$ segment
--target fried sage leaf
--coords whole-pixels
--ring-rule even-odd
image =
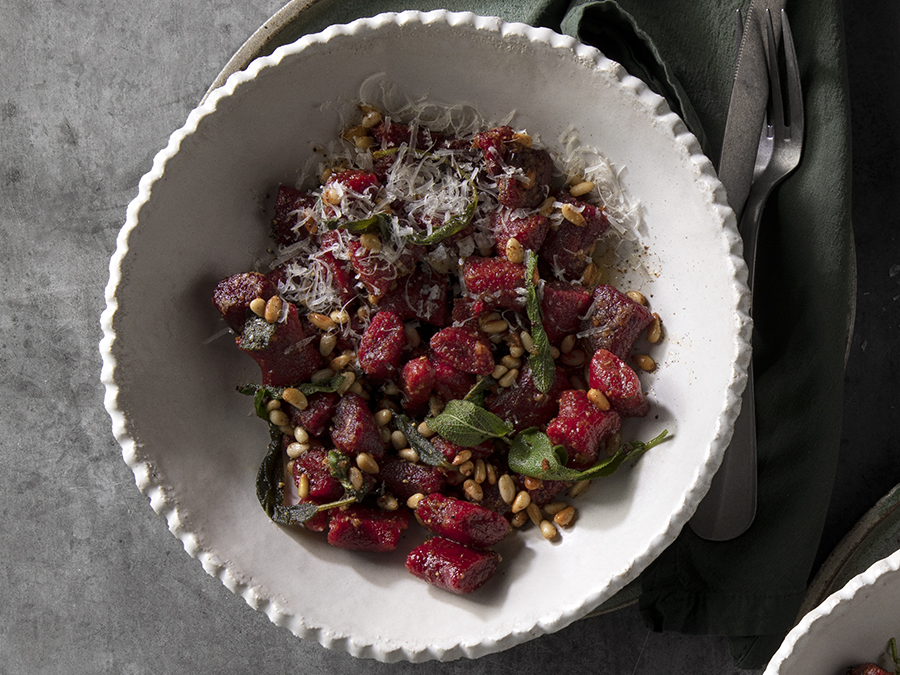
[[[665,430],[649,442],[635,441],[625,445],[615,454],[602,459],[592,466],[583,470],[566,468],[567,454],[562,446],[553,445],[546,433],[532,427],[520,433],[512,440],[508,458],[509,466],[512,471],[539,479],[576,481],[604,477],[612,474],[627,460],[633,460],[665,439],[669,433]]]
[[[406,437],[407,441],[412,449],[416,451],[420,461],[431,466],[442,466],[446,468],[451,468],[451,466],[442,453],[434,447],[432,443],[419,432],[416,426],[406,415],[400,414],[395,414],[394,418],[396,426]]]
[[[537,254],[529,249],[526,253],[526,309],[531,325],[531,334],[534,345],[534,349],[527,359],[535,385],[541,392],[545,393],[549,392],[556,377],[556,366],[551,352],[549,340],[542,324],[540,302],[536,285],[534,279],[537,263]]]
[[[431,234],[419,233],[410,237],[410,242],[417,245],[434,245],[464,230],[471,222],[478,205],[478,194],[473,185],[473,195],[471,199],[467,204],[464,212],[451,218],[444,224],[433,230]]]
[[[468,400],[450,400],[445,406],[441,413],[428,421],[429,428],[452,442],[464,447],[473,447],[491,438],[504,438],[514,430],[498,416]]]
[[[303,503],[291,506],[284,506],[284,476],[283,454],[281,444],[281,434],[273,430],[267,453],[259,466],[256,483],[257,497],[262,508],[274,522],[284,525],[298,525],[312,518],[319,510],[319,506],[312,503]]]
[[[491,388],[499,383],[496,379],[489,375],[484,377],[477,383],[476,383],[464,397],[463,400],[468,401],[480,407],[485,407],[485,399]]]
[[[254,407],[257,415],[267,421],[269,416],[266,410],[266,401],[281,398],[286,387],[277,387],[250,383],[236,388],[238,392],[245,395],[250,395],[254,397]],[[308,382],[293,386],[306,396],[318,393],[330,393],[337,392],[345,380],[341,374],[320,382]]]

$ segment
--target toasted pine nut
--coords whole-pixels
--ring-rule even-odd
[[[305,410],[308,406],[308,401],[306,396],[298,389],[291,387],[284,389],[282,396],[283,400],[295,407],[301,410]]]
[[[562,340],[560,344],[560,350],[562,354],[567,354],[572,351],[577,341],[577,337],[573,334],[567,334]]]
[[[577,367],[582,365],[585,363],[586,355],[581,349],[574,349],[569,352],[561,355],[559,360],[565,365],[571,367]]]
[[[318,371],[317,371],[310,377],[310,381],[313,383],[321,382],[332,378],[336,374],[329,368],[324,368]]]
[[[367,131],[364,127],[360,125],[355,125],[357,126],[348,127],[344,129],[341,133],[341,138],[345,140],[351,141],[362,135],[366,135]]]
[[[283,302],[280,296],[274,295],[267,301],[264,312],[264,319],[269,323],[276,323],[280,317],[283,307]]]
[[[258,316],[262,318],[265,314],[266,302],[263,298],[256,298],[250,302],[249,306],[252,312]]]
[[[501,498],[506,504],[512,504],[516,496],[515,484],[512,478],[509,474],[504,474],[499,477],[497,484]]]
[[[362,399],[368,401],[371,397],[367,391],[363,388],[361,380],[355,380],[348,389],[349,392],[359,395]]]
[[[486,463],[486,478],[487,482],[491,485],[495,485],[497,482],[497,477],[496,470],[493,464],[489,463]]]
[[[553,212],[555,200],[553,197],[548,197],[542,203],[539,208],[539,213],[546,217],[550,216]]]
[[[325,331],[335,328],[335,322],[326,315],[319,313],[310,313],[307,318],[316,328]]]
[[[501,358],[501,364],[508,369],[517,369],[521,368],[522,364],[521,358],[517,357],[514,357],[510,355],[507,355]]]
[[[378,234],[371,233],[368,233],[360,235],[359,242],[362,247],[368,250],[376,252],[381,251],[382,247],[382,241]]]
[[[417,452],[411,448],[403,448],[397,451],[398,457],[412,463],[415,463],[419,461],[419,457]]]
[[[463,487],[464,492],[471,501],[478,502],[482,501],[483,497],[483,491],[480,485],[475,480],[469,479],[464,482]]]
[[[540,490],[543,486],[543,481],[539,478],[528,476],[524,476],[524,487],[528,490]]]
[[[309,451],[310,447],[309,443],[303,443],[295,442],[288,445],[286,449],[286,452],[289,457],[293,459],[298,457],[304,454]]]
[[[307,498],[309,494],[309,480],[308,475],[304,473],[300,475],[298,480],[297,487],[298,495],[301,500]]]
[[[590,480],[588,479],[576,482],[569,490],[568,493],[570,497],[575,497],[579,496],[585,492],[590,484]]]
[[[528,148],[532,147],[533,143],[533,139],[529,134],[520,132],[516,132],[513,136],[513,141],[518,143],[524,147]]]
[[[532,353],[534,349],[534,344],[533,339],[531,335],[528,331],[521,331],[520,336],[521,341],[523,349],[528,353]]]
[[[523,511],[514,514],[510,521],[511,526],[515,528],[520,528],[525,525],[528,521],[528,517],[527,512],[523,510]]]
[[[272,410],[281,409],[281,401],[278,399],[271,399],[266,405],[266,411],[270,413]]]
[[[421,337],[416,327],[410,324],[404,324],[404,331],[408,347],[415,349],[417,347],[421,344]]]
[[[586,222],[584,217],[577,208],[570,204],[566,203],[561,208],[562,215],[567,220],[578,226],[583,226]]]
[[[471,459],[472,455],[471,450],[467,449],[463,449],[457,453],[451,463],[455,466],[460,466]]]
[[[531,504],[531,497],[527,491],[521,490],[523,491],[519,491],[512,503],[512,512],[517,513],[526,509]]]
[[[402,431],[396,430],[391,433],[391,442],[395,450],[400,450],[408,446],[408,441],[405,435]]]
[[[379,471],[379,467],[374,457],[369,453],[364,452],[357,454],[356,461],[358,468],[368,474],[377,474]]]
[[[348,474],[351,485],[355,490],[359,490],[363,487],[364,483],[364,477],[361,471],[356,467],[350,467]]]
[[[662,335],[661,319],[657,313],[653,313],[653,320],[647,332],[647,338],[648,342],[655,344],[661,339]]]
[[[343,354],[332,359],[329,364],[330,369],[336,372],[346,367],[353,359],[355,355],[351,354]]]
[[[498,320],[488,321],[481,325],[482,331],[490,335],[496,335],[502,333],[508,329],[509,325],[507,321],[499,318]]]
[[[517,345],[510,347],[509,352],[509,356],[513,358],[520,358],[524,355],[525,351],[523,347]],[[518,364],[521,365],[521,362]]]
[[[354,139],[354,143],[357,148],[362,149],[367,149],[375,145],[376,141],[373,137],[369,136],[359,136]]]
[[[366,112],[361,121],[361,126],[366,129],[370,129],[378,125],[384,120],[381,112],[376,109]]]
[[[593,263],[589,263],[584,270],[580,281],[582,285],[588,288],[592,288],[597,285],[600,279],[600,269]]]
[[[478,458],[475,463],[475,469],[473,477],[476,483],[481,484],[486,480],[487,476],[487,472],[486,465],[483,459]]]
[[[309,439],[309,433],[305,428],[301,426],[294,427],[294,437],[297,442],[303,444],[308,443]]]
[[[506,257],[510,262],[517,263],[522,263],[525,258],[525,251],[523,246],[516,238],[512,237],[506,242],[505,251]]]
[[[637,354],[633,357],[638,366],[643,370],[647,372],[653,371],[656,367],[656,363],[649,355],[641,354]]]
[[[635,302],[644,306],[648,304],[645,296],[641,292],[634,290],[630,290],[626,292],[626,296]]]
[[[472,476],[474,472],[474,463],[470,460],[468,460],[458,465],[458,472],[464,476]]]
[[[374,418],[377,426],[382,427],[388,424],[391,420],[393,415],[392,411],[388,408],[382,408],[375,413]]]
[[[320,338],[319,345],[319,351],[322,356],[327,358],[335,349],[337,341],[337,336],[332,333],[327,333]]]
[[[553,519],[556,524],[562,527],[567,527],[571,525],[575,516],[575,509],[573,506],[569,506],[555,514]]]
[[[290,417],[286,413],[279,409],[270,411],[268,417],[270,422],[274,425],[280,427],[289,425],[290,421]]]
[[[532,501],[526,508],[528,515],[534,524],[539,526],[543,519],[543,515],[541,510],[539,506]]]
[[[554,516],[558,513],[569,506],[565,501],[556,501],[547,504],[542,508],[547,515]]]
[[[501,387],[506,388],[511,387],[515,383],[518,378],[519,374],[519,369],[511,369],[501,378],[498,383]]]
[[[497,380],[501,379],[508,371],[507,367],[501,364],[497,364],[491,374],[491,378],[492,377]]]
[[[349,313],[345,310],[337,310],[330,313],[329,318],[336,324],[342,325],[347,323],[350,319]]]
[[[412,509],[416,508],[418,504],[425,496],[423,493],[415,493],[407,499],[407,506]]]
[[[330,187],[323,191],[322,197],[325,202],[332,205],[336,205],[340,204],[341,200],[341,194],[336,188]]]
[[[379,428],[379,433],[384,444],[386,444],[390,442],[391,435],[391,431],[388,427],[384,426]]]
[[[435,432],[428,426],[427,421],[423,421],[418,425],[417,429],[420,434],[421,435],[426,438],[429,438],[435,435]]]
[[[558,533],[556,528],[550,521],[546,520],[542,520],[539,525],[542,534],[545,539],[550,540],[556,538]]]
[[[379,507],[387,511],[395,511],[399,508],[399,504],[396,498],[388,494],[380,495],[376,501],[376,502]]]
[[[585,180],[575,184],[570,187],[569,191],[570,195],[577,197],[584,195],[588,193],[593,190],[595,186],[593,182]]]
[[[337,393],[342,396],[346,394],[354,384],[356,380],[356,376],[354,372],[350,371],[347,371],[342,374],[343,381],[337,390]]]
[[[592,388],[588,390],[587,397],[590,402],[598,409],[602,411],[608,411],[610,408],[610,402],[602,391],[598,389]]]

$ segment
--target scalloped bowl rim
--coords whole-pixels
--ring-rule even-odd
[[[821,640],[820,636],[831,628],[838,619],[837,614],[841,611],[849,611],[853,603],[864,603],[868,594],[877,584],[888,582],[893,576],[893,588],[900,588],[900,549],[889,556],[873,563],[869,568],[852,578],[841,588],[830,595],[819,605],[807,613],[787,635],[779,648],[768,663],[763,675],[791,675],[798,661],[797,651],[816,640]],[[882,652],[874,651],[865,656],[861,656],[859,663],[849,664],[836,663],[830,665],[837,669],[849,665],[859,665],[865,662],[876,661]],[[891,632],[897,628],[885,624],[883,637],[885,645],[890,637],[900,637]],[[843,618],[844,626],[848,626],[848,620]],[[874,636],[874,639],[881,640],[883,636]]]
[[[750,356],[749,338],[751,325],[745,267],[733,212],[728,207],[724,189],[696,140],[664,100],[595,49],[552,31],[463,12],[434,11],[389,13],[332,27],[277,49],[272,55],[257,59],[245,70],[234,73],[189,114],[184,125],[172,134],[166,147],[155,156],[151,170],[140,179],[138,194],[128,206],[126,221],[118,236],[105,295],[107,307],[100,318],[104,336],[99,346],[103,362],[101,380],[105,387],[105,406],[111,418],[113,434],[121,447],[124,460],[133,471],[138,488],[149,498],[152,508],[166,519],[170,531],[183,542],[185,550],[200,561],[205,571],[279,625],[284,626],[300,637],[316,640],[324,646],[383,661],[471,658],[499,651],[562,628],[581,617],[633,579],[675,539],[705,493],[729,441],[739,406]],[[485,32],[501,39],[522,38],[537,46],[569,54],[616,79],[623,90],[629,91],[654,117],[654,125],[661,127],[688,152],[705,190],[711,194],[710,207],[721,222],[727,255],[726,265],[733,270],[734,344],[730,346],[733,364],[714,436],[702,463],[696,469],[681,502],[643,551],[634,557],[632,564],[582,600],[577,606],[560,608],[558,613],[542,617],[533,624],[481,636],[465,644],[404,643],[390,638],[358,641],[351,635],[335,633],[326,626],[307,625],[302,618],[284,610],[277,599],[269,597],[250,580],[234,573],[216,551],[209,549],[180,513],[177,495],[171,494],[156,468],[144,456],[129,426],[128,416],[120,409],[120,390],[117,373],[115,317],[119,307],[118,293],[123,282],[123,264],[128,253],[131,238],[155,185],[163,178],[168,164],[205,118],[215,114],[219,106],[260,75],[292,55],[339,37],[377,31],[385,26],[446,26]]]

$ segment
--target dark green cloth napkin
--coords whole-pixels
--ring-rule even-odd
[[[755,299],[754,359],[759,443],[759,506],[755,523],[748,532],[733,541],[717,543],[700,540],[689,528],[641,575],[640,610],[653,630],[729,636],[735,665],[745,668],[763,667],[794,623],[810,577],[829,502],[839,446],[844,361],[851,325],[855,278],[850,209],[851,166],[849,113],[838,0],[788,0],[787,5],[800,63],[806,111],[806,139],[801,167],[780,186],[766,209],[759,242]],[[548,27],[595,46],[667,98],[697,136],[709,158],[719,158],[735,60],[735,10],[746,12],[750,0],[446,0],[442,2],[403,0],[317,0],[277,37],[271,48],[331,25],[386,11],[446,9],[463,10]]]

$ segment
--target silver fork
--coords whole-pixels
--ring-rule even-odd
[[[786,13],[781,9],[782,42],[785,54],[785,67],[788,109],[786,114],[778,61],[777,46],[771,14],[767,9],[767,61],[770,84],[770,104],[762,131],[753,184],[742,214],[739,227],[744,243],[744,255],[749,271],[749,285],[752,291],[754,278],[756,247],[762,211],[773,189],[799,165],[802,151],[804,124],[802,93],[798,66],[792,35]]]
[[[766,47],[770,94],[766,117],[762,127],[754,169],[752,186],[740,218],[739,228],[744,244],[744,255],[748,268],[748,284],[752,292],[754,282],[756,249],[762,211],[772,191],[799,163],[802,149],[804,120],[800,77],[792,35],[785,11],[781,10],[782,41],[784,49],[788,108],[786,113],[779,69],[778,50],[771,12],[766,9]],[[734,433],[721,468],[714,478],[709,491],[691,521],[692,530],[703,538],[716,541],[728,540],[740,535],[752,524],[756,509],[756,437],[753,370],[752,363],[748,373],[748,382],[742,397],[741,413],[735,423]]]

